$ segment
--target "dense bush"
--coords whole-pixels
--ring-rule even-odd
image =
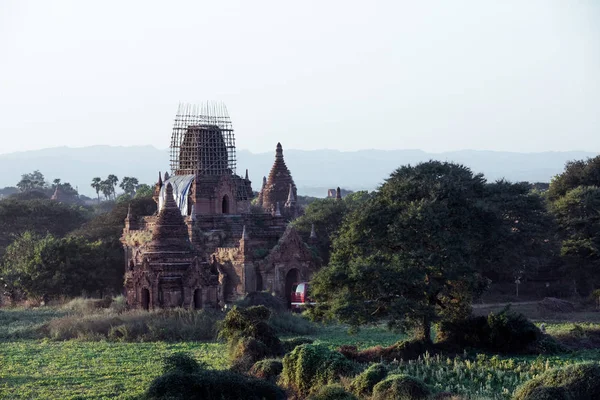
[[[385,365],[378,363],[370,366],[364,371],[353,379],[350,386],[352,391],[359,396],[366,396],[370,395],[372,391],[374,386],[385,378],[387,374],[387,370]]]
[[[273,359],[264,359],[266,360],[261,360],[255,363],[250,370],[249,374],[257,378],[267,380],[275,383],[277,379],[281,373],[283,369],[283,365],[281,360]]]
[[[248,377],[229,371],[203,370],[197,373],[187,373],[179,371],[175,371],[162,375],[153,381],[145,394],[145,398],[155,400],[161,399],[178,400],[220,400],[225,399],[268,400],[286,400],[286,395],[282,390],[273,384],[259,379]]]
[[[178,372],[191,374],[200,372],[203,366],[200,365],[193,357],[186,353],[176,353],[165,357],[163,364],[163,374],[174,372]]]
[[[316,391],[313,395],[308,398],[310,400],[357,400],[357,398],[352,394],[346,391],[341,385],[335,384],[323,386]]]
[[[431,392],[427,385],[420,380],[407,375],[392,375],[374,386],[372,400],[425,400],[431,393]]]
[[[44,324],[39,330],[39,336],[59,340],[75,339],[96,341],[102,340],[132,342],[145,341],[200,341],[213,340],[217,333],[217,323],[222,315],[216,312],[177,309],[171,310],[143,311],[113,312],[109,312],[84,315],[76,314],[54,319]]]
[[[227,340],[231,365],[234,370],[243,371],[247,371],[258,361],[264,358],[275,357],[283,355],[283,347],[273,328],[267,322],[271,314],[270,310],[263,306],[256,306],[245,308],[241,308],[234,306],[232,310],[228,312],[220,327],[219,337]]]
[[[551,338],[545,335],[531,322],[523,314],[512,312],[508,307],[496,314],[490,313],[488,317],[473,317],[463,320],[440,323],[438,331],[438,341],[447,349],[457,350],[469,347],[503,353],[552,353],[560,350],[560,346]]]
[[[416,359],[427,352],[431,353],[435,352],[435,349],[429,342],[421,340],[411,340],[409,341],[402,341],[388,347],[376,346],[359,351],[356,346],[351,346],[345,345],[340,347],[339,350],[348,359],[363,363],[372,362],[379,362],[384,361],[391,362],[395,360],[412,360]]]
[[[526,400],[563,399],[591,400],[600,398],[600,364],[596,363],[581,363],[558,369],[552,369],[529,381],[517,389],[512,400]]]
[[[281,377],[281,382],[286,386],[301,394],[308,394],[319,386],[331,383],[338,379],[340,375],[349,375],[354,369],[354,365],[339,352],[333,351],[322,345],[305,344],[295,348],[291,353],[286,354],[283,360],[283,371]]]
[[[282,340],[283,350],[284,348],[284,353],[288,353],[292,351],[298,346],[305,344],[311,344],[315,341],[313,339],[301,337],[297,337],[297,338],[286,339]]]

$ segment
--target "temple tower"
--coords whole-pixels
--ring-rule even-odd
[[[265,185],[261,192],[262,204],[263,209],[268,212],[275,212],[278,203],[281,206],[287,205],[289,200],[293,201],[293,206],[290,202],[290,207],[285,207],[281,212],[285,214],[286,219],[293,219],[297,213],[296,197],[297,199],[297,189],[290,172],[284,161],[283,150],[281,144],[277,143],[275,160]]]

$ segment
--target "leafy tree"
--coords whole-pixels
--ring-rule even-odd
[[[10,198],[0,201],[0,257],[5,249],[13,240],[15,235],[30,231],[38,235],[43,235],[50,233],[55,236],[61,237],[67,234],[71,231],[80,227],[89,218],[89,211],[79,206],[65,204],[46,199],[24,200]]]
[[[100,203],[100,192],[102,189],[102,181],[100,177],[94,177],[92,180],[91,187],[95,189],[96,193],[97,193],[98,203]]]
[[[334,243],[330,264],[317,273],[313,281],[313,295],[318,305],[312,312],[315,317],[332,317],[355,326],[384,319],[393,327],[414,328],[421,339],[430,341],[432,322],[441,319],[456,318],[468,314],[471,297],[484,289],[483,281],[476,271],[480,255],[480,249],[488,225],[495,223],[495,214],[485,207],[485,180],[482,175],[475,175],[465,166],[450,163],[431,161],[413,166],[403,166],[392,173],[373,198],[346,218]]]
[[[295,228],[304,236],[308,238],[311,232],[312,226],[314,224],[317,241],[316,246],[323,261],[326,265],[329,259],[331,244],[333,239],[337,233],[346,215],[363,205],[372,195],[364,191],[349,194],[341,200],[337,200],[329,198],[323,199],[316,199],[307,206],[303,215],[294,221]]]
[[[28,174],[23,174],[20,181],[16,185],[20,191],[24,192],[34,190],[42,190],[46,188],[46,184],[44,176],[38,169],[33,172]]]
[[[139,182],[137,178],[133,177],[124,177],[121,182],[120,187],[130,198],[133,198],[139,185]]]
[[[554,201],[563,196],[570,190],[574,189],[579,186],[600,186],[600,155],[593,158],[589,158],[586,160],[577,160],[567,162],[563,173],[558,175],[552,179],[550,186],[548,190],[549,200]]]
[[[154,190],[150,185],[144,184],[140,184],[137,188],[135,195],[136,200],[137,199],[142,198],[150,198],[153,196]]]
[[[563,196],[557,199],[552,205],[552,210],[560,227],[560,233],[563,238],[561,252],[566,264],[568,276],[572,277],[577,284],[578,289],[585,295],[596,285],[600,284],[600,278],[597,274],[600,270],[600,188],[595,186],[580,186],[569,191]]]
[[[559,255],[559,245],[556,235],[556,225],[551,215],[548,211],[545,199],[537,192],[531,190],[531,186],[528,182],[514,183],[500,180],[485,186],[485,200],[489,209],[496,214],[495,224],[488,226],[488,234],[484,236],[484,243],[481,243],[482,257],[478,270],[485,276],[495,281],[503,281],[512,282],[518,279],[534,276],[539,270],[548,265],[552,264],[552,260]]]
[[[568,276],[572,277],[579,291],[586,295],[594,286],[600,284],[600,280],[597,276],[600,263],[600,156],[584,160],[572,161],[566,164],[565,171],[553,179],[548,190],[548,195],[551,202],[551,210],[555,217],[559,226],[559,233],[562,240],[561,254],[566,265]]]
[[[28,231],[15,238],[17,239],[8,247],[4,256],[4,261],[0,269],[0,276],[5,286],[11,293],[20,292],[29,297],[39,298],[45,295],[54,297],[63,296],[78,296],[85,292],[89,293],[107,291],[117,291],[120,285],[120,280],[110,279],[117,274],[108,272],[106,267],[117,264],[110,259],[115,257],[115,253],[110,251],[101,241],[89,242],[82,238],[75,237],[57,238],[51,235],[39,237]]]

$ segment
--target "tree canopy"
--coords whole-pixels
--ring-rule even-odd
[[[472,296],[483,289],[484,283],[477,271],[487,227],[495,222],[496,215],[485,206],[485,180],[482,175],[476,175],[464,166],[450,163],[431,161],[413,166],[404,166],[393,172],[374,197],[344,220],[339,235],[334,241],[330,264],[317,273],[313,281],[314,297],[319,305],[312,311],[318,317],[332,317],[354,325],[358,325],[386,318],[392,326],[415,327],[423,339],[429,340],[431,323],[437,319],[466,314]]]

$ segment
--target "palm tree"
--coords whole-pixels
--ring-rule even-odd
[[[96,177],[94,178],[93,179],[91,185],[95,190],[97,194],[98,199],[98,203],[100,203],[100,199],[99,194],[101,190],[101,179],[100,177]]]
[[[139,186],[139,182],[137,178],[133,177],[124,177],[121,182],[122,183],[118,186],[124,190],[124,192],[132,198],[135,194],[138,186]]]
[[[111,190],[114,198],[116,199],[116,186],[119,180],[117,176],[113,174],[110,174],[107,178],[106,182],[110,183],[112,189]]]
[[[101,181],[100,184],[100,189],[107,200],[110,199],[110,195],[114,192],[114,188],[112,184],[112,182],[107,179],[108,180]]]

